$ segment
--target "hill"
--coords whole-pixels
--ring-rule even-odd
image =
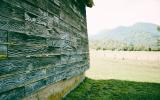
[[[158,29],[158,25],[149,23],[137,23],[131,26],[126,27],[122,26],[116,28],[112,30],[105,30],[99,33],[94,36],[90,36],[90,47],[93,49],[113,50],[157,50],[159,49],[158,44],[159,46],[158,42],[160,41],[160,31]]]

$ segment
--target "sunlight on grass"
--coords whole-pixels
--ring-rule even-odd
[[[64,100],[159,100],[160,96],[160,84],[154,83],[136,82],[129,81],[113,80],[95,80],[87,78],[86,78],[83,83],[79,84],[81,85],[73,91],[64,98]]]

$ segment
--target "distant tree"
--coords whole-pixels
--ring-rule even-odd
[[[112,51],[115,51],[115,48],[112,48]]]
[[[101,47],[97,47],[96,50],[101,50]]]
[[[160,26],[159,27],[158,25],[157,30],[160,31]]]
[[[159,52],[160,50],[160,36],[157,40],[157,46]]]
[[[104,48],[103,47],[103,51],[108,49]]]
[[[148,50],[149,51],[153,50],[149,47]]]
[[[134,45],[132,44],[131,43],[128,47],[128,51],[134,51]]]

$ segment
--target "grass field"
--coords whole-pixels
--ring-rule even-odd
[[[129,81],[111,80],[94,80],[87,78],[86,78],[82,84],[68,95],[67,96],[64,100],[160,100],[160,84],[155,83],[151,83],[133,82]]]
[[[91,50],[90,53],[90,69],[87,71],[86,76],[93,79],[113,79],[126,80],[142,82],[153,82],[160,83],[160,52],[154,52],[136,51],[95,51]]]
[[[95,51],[91,50],[90,53],[90,69],[87,71],[86,76],[87,77],[83,83],[77,88],[68,95],[67,96],[64,100],[160,100],[160,52],[153,52],[133,51],[134,52],[128,51]]]

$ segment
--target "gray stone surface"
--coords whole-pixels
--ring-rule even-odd
[[[18,100],[48,86],[48,85],[62,80],[69,79],[74,76],[79,75],[88,69],[89,65],[88,40],[86,20],[86,16],[85,5],[81,0],[0,0],[0,100]]]

